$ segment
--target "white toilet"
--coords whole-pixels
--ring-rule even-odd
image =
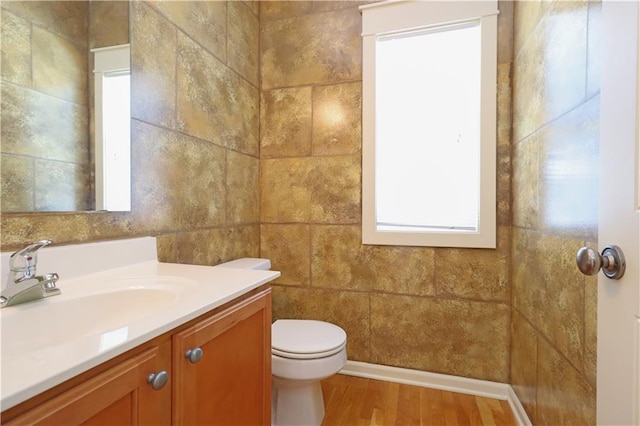
[[[320,426],[324,417],[324,403],[320,381],[335,374],[345,366],[347,360],[346,347],[346,332],[336,325],[321,321],[289,319],[281,319],[272,323],[272,425],[283,426]],[[270,261],[266,259],[244,258],[219,265],[225,267],[255,269],[271,269]]]
[[[343,368],[347,360],[346,347],[346,334],[343,329],[333,324],[321,321],[307,320],[281,319],[273,323],[272,328],[272,424],[280,426],[307,425],[320,426],[324,416],[324,403],[320,381],[335,374]]]

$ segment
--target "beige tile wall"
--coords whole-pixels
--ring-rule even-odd
[[[509,377],[510,269],[511,101],[512,3],[500,3],[499,112],[498,248],[494,250],[444,249],[361,245],[361,17],[357,6],[362,2],[319,2],[261,2],[261,187],[261,256],[270,258],[282,275],[274,287],[274,318],[313,318],[334,322],[347,330],[349,359],[506,382]]]
[[[91,48],[105,47],[129,43],[129,6],[128,2],[122,1],[110,1],[90,0],[89,7],[89,44]]]
[[[128,213],[92,213],[2,214],[2,250],[10,250],[35,240],[50,238],[60,244],[153,235],[158,237],[160,260],[202,264],[216,264],[233,258],[259,255],[259,129],[258,50],[259,22],[256,5],[246,2],[131,2],[132,79],[132,187],[132,211]],[[114,12],[105,4],[91,19],[108,19]]]
[[[1,145],[1,211],[6,212],[69,210],[87,210],[93,205],[89,149],[88,90],[88,2],[36,2],[2,2],[0,23],[2,36],[1,97],[0,131]]]
[[[597,238],[597,197],[599,124],[600,5],[598,1],[520,1],[515,3],[513,97],[513,121],[514,143],[513,170],[512,310],[511,381],[533,424],[595,424],[596,320],[597,287],[595,279],[582,277],[575,265],[575,252],[583,245],[595,245]]]

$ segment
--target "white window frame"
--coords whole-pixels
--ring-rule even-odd
[[[109,182],[109,173],[115,173],[105,169],[105,132],[103,120],[103,79],[105,74],[112,73],[130,73],[130,44],[90,49],[94,56],[94,97],[95,119],[95,184],[96,210],[117,211],[131,211],[131,170],[130,165],[117,171],[118,175],[130,183],[122,187],[112,188]],[[125,199],[129,202],[113,202],[113,194],[118,193],[117,199]]]
[[[362,233],[362,244],[409,246],[496,248],[496,129],[497,33],[497,1],[407,1],[389,0],[362,6],[363,74],[362,130],[363,134]],[[375,86],[376,42],[378,37],[400,32],[425,29],[473,21],[479,22],[481,30],[481,75],[480,190],[479,222],[477,231],[450,231],[440,230],[413,232],[383,231],[377,229],[376,219],[375,180],[375,151],[376,125]]]

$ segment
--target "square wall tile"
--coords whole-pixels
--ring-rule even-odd
[[[361,214],[360,199],[361,167],[360,156],[337,156],[333,157],[305,157],[282,159],[263,159],[261,165],[261,219],[262,223],[303,222],[328,223],[359,223]]]
[[[308,222],[310,218],[310,206],[313,195],[311,189],[306,185],[314,165],[312,157],[302,157],[300,158],[278,159],[262,159],[261,164],[261,204],[260,209],[261,223],[282,223],[286,222],[293,223]]]
[[[1,11],[1,29],[2,45],[0,46],[2,57],[2,66],[0,71],[3,80],[30,88],[32,82],[31,51],[31,27],[29,22],[5,10],[4,11],[5,2]]]
[[[25,244],[44,239],[51,239],[56,245],[89,242],[91,238],[90,215],[71,213],[47,214],[32,215],[4,214],[0,215],[2,234],[2,251],[11,251],[23,248]]]
[[[89,8],[89,47],[92,48],[119,45],[129,43],[130,38],[129,31],[129,25],[130,21],[129,16],[129,2],[121,1],[98,1],[90,3]]]
[[[498,7],[499,12],[498,19],[498,64],[512,63],[513,59],[514,27],[513,23],[514,15],[515,1],[507,0],[498,0]]]
[[[72,41],[79,45],[86,45],[87,36],[88,14],[89,2],[73,1],[6,1],[2,3],[2,8],[10,11],[15,15],[27,19],[35,25],[56,35]]]
[[[551,120],[558,117],[580,103],[586,95],[587,55],[587,19],[588,1],[556,1],[551,4],[531,35],[516,56],[514,70],[514,103],[513,108],[514,140],[520,141]],[[516,12],[521,6],[524,2],[517,2]]]
[[[325,226],[315,225],[311,230],[312,287],[317,287],[367,291],[381,291],[400,294],[433,295],[434,263],[434,248],[362,245],[360,225],[338,226]]]
[[[497,147],[497,180],[496,184],[497,220],[498,226],[511,226],[512,222],[512,195],[513,163],[512,164],[511,146],[502,145]]]
[[[343,328],[347,335],[347,358],[356,361],[368,361],[370,348],[369,325],[369,297],[368,293],[316,289],[274,285],[273,290],[273,320],[290,318],[299,319],[311,319],[330,322]]]
[[[228,23],[228,35],[227,39],[228,55],[227,64],[247,80],[255,87],[259,87],[259,19],[252,11],[250,6],[245,2],[231,1],[227,3]]]
[[[596,417],[596,394],[595,389],[588,385],[580,373],[559,353],[543,339],[539,339],[538,364],[537,408],[536,417],[532,422],[539,424],[557,425],[561,424],[574,425],[582,425],[593,424]]]
[[[582,371],[583,365],[585,320],[584,313],[584,293],[585,281],[583,276],[575,265],[575,254],[582,245],[582,241],[547,235],[515,228],[514,233],[512,259],[512,278],[513,306],[535,326],[578,370]]]
[[[61,162],[44,159],[35,159],[35,211],[84,211],[93,209],[93,198],[91,176],[91,171],[88,164],[78,164]]]
[[[482,302],[393,295],[389,294],[371,294],[371,362],[386,365],[417,369],[426,371],[501,382],[507,382],[509,377],[509,342],[508,335],[510,312],[508,305]]]
[[[135,211],[131,212],[99,212],[91,216],[91,234],[93,240],[100,240],[124,238],[132,238],[136,236],[149,236],[148,225],[143,218],[136,217]],[[134,205],[134,201],[132,198],[132,210],[135,210]]]
[[[258,155],[259,104],[259,94],[258,90],[189,38],[179,33],[178,38],[177,91],[177,112],[178,128],[191,135],[214,143],[221,146],[256,156]]]
[[[306,156],[311,155],[312,107],[312,91],[311,87],[291,88],[267,90],[262,92],[260,130],[261,128],[260,149],[260,155],[264,158]]]
[[[598,212],[600,117],[600,96],[595,96],[588,101],[543,128],[539,133],[540,190],[539,203],[540,224],[546,232],[578,239],[597,240],[598,224]]]
[[[355,82],[325,86],[317,86],[313,88],[313,134],[312,139],[313,145],[313,155],[330,155],[353,154],[361,152],[361,144],[362,134],[361,127],[362,111],[361,107],[362,99],[362,82]]]
[[[52,96],[9,84],[3,84],[1,88],[1,121],[0,136],[2,143],[2,152],[79,164],[87,162],[89,157],[89,146],[88,133],[89,125],[86,107],[74,104]]]
[[[35,207],[35,159],[25,156],[19,156],[3,153],[0,157],[1,162],[0,167],[1,176],[0,197],[3,214],[11,212],[27,212],[34,211]]]
[[[260,18],[263,24],[269,21],[297,17],[310,13],[313,8],[313,1],[260,1]]]
[[[357,7],[321,13],[316,13],[288,19],[268,21],[269,13],[263,14],[263,21],[261,27],[261,74],[263,89],[345,81],[361,79],[361,16]],[[295,7],[303,7],[297,2],[284,2],[280,4]],[[270,2],[264,2],[262,12],[270,6]]]
[[[511,145],[512,127],[512,113],[511,109],[512,101],[512,81],[511,77],[512,65],[510,62],[505,64],[499,64],[497,70],[497,141],[498,147]]]
[[[514,148],[512,171],[512,209],[513,225],[525,228],[538,228],[539,222],[539,194],[540,178],[539,153],[540,145],[538,133],[516,144]]]
[[[135,1],[132,4],[131,33],[131,93],[132,98],[131,111],[132,117],[151,123],[173,129],[176,129],[176,72],[177,32],[174,26],[157,11],[143,2]]]
[[[255,157],[228,150],[227,154],[226,177],[227,223],[242,224],[255,223],[259,222],[259,159]]]
[[[439,248],[435,250],[435,284],[437,294],[442,296],[497,301],[508,303],[510,299],[509,272],[510,248],[510,229],[506,227],[500,227],[497,232],[497,249],[489,249]]]
[[[166,18],[209,52],[222,61],[226,61],[227,47],[227,2],[223,1],[150,1],[149,3],[159,10]]]
[[[253,225],[224,227],[177,233],[175,237],[175,252],[178,263],[214,266],[224,262],[246,257],[259,257],[259,225]]]
[[[313,157],[313,167],[305,184],[312,194],[309,215],[310,221],[317,223],[359,223],[361,219],[361,157],[357,155],[344,156]]]
[[[256,17],[260,17],[260,5],[261,1],[259,0],[251,0],[249,1],[243,1],[243,2],[251,11]]]
[[[336,1],[330,0],[318,0],[313,2],[313,11],[317,12],[333,10],[337,10],[347,8],[359,7],[361,5],[373,3],[379,0],[340,0]]]
[[[310,226],[306,224],[262,224],[260,228],[260,256],[271,260],[272,269],[281,271],[281,277],[274,282],[281,284],[303,286],[310,284]]]
[[[134,121],[132,136],[135,143],[132,148],[132,209],[140,224],[144,224],[150,231],[184,230],[200,227],[225,224],[225,172],[226,154],[224,149],[211,143],[144,123]]]
[[[178,263],[177,240],[177,234],[170,233],[156,236],[158,261],[160,262],[173,263]]]
[[[543,4],[543,0],[532,0],[528,1],[514,1],[514,54],[517,55],[525,44],[529,41],[544,12]]]

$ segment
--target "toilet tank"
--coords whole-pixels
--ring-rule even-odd
[[[268,270],[271,268],[271,263],[269,259],[255,258],[242,258],[227,262],[217,265],[217,266],[224,267],[239,269],[245,269]]]

